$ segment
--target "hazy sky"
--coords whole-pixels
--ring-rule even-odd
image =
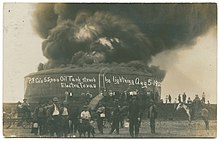
[[[216,74],[217,48],[216,28],[212,28],[205,34],[197,38],[197,43],[188,49],[168,51],[157,55],[153,60],[152,64],[162,66],[160,67],[167,70],[166,76],[162,84],[162,98],[164,98],[166,94],[170,94],[173,98],[186,91],[187,96],[194,98],[195,94],[202,95],[202,92],[205,92],[207,101],[208,99],[212,103],[216,103],[217,88],[216,84],[217,78]],[[3,49],[4,57],[4,67],[3,65],[4,73],[3,75],[4,79],[3,102],[17,102],[18,100],[22,100],[24,93],[24,76],[37,70],[37,67],[40,62],[46,62],[46,58],[42,54],[41,47],[42,39],[33,31],[31,22],[32,14],[34,9],[33,5],[25,4],[4,4],[4,18],[3,22],[4,30],[4,51]],[[164,59],[164,63],[160,61]]]
[[[181,50],[176,50],[159,54],[154,58],[153,63],[158,65],[162,68],[167,70],[166,76],[162,84],[162,98],[164,99],[166,94],[171,94],[174,100],[175,96],[177,99],[178,94],[183,94],[184,91],[191,99],[195,97],[195,94],[197,94],[201,97],[204,91],[206,95],[206,99],[213,103],[217,102],[216,98],[217,90],[217,62],[217,49],[216,28],[213,28],[209,30],[210,31],[197,39],[197,43],[190,48],[187,49],[185,48]],[[162,59],[165,62],[161,62]]]

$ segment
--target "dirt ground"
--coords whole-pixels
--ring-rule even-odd
[[[216,138],[217,134],[217,122],[218,121],[214,120],[209,121],[209,127],[210,129],[206,131],[204,122],[202,120],[192,121],[190,125],[187,120],[179,121],[181,120],[175,121],[171,121],[173,120],[166,121],[157,119],[156,122],[156,134],[151,134],[150,131],[149,121],[147,120],[142,122],[140,129],[140,130],[139,138]],[[6,137],[15,137],[36,138],[41,137],[35,135],[31,133],[31,129],[24,129],[21,127],[12,127],[9,129],[4,129],[3,132],[3,136]],[[110,134],[109,135],[110,128],[105,128],[104,130],[104,134],[100,134],[96,128],[95,130],[96,132],[95,137],[98,138],[130,138],[129,132],[129,128],[127,127],[123,127],[125,128],[120,128],[119,135],[115,134],[116,133]],[[47,138],[49,136],[43,136],[43,138]],[[78,137],[78,134],[75,136]]]

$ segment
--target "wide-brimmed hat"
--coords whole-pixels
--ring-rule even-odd
[[[84,109],[89,107],[86,105],[83,106]]]
[[[151,104],[155,103],[154,102],[151,98],[150,103]]]
[[[136,99],[137,97],[136,96],[132,96],[132,99]]]
[[[58,102],[58,98],[56,97],[54,97],[53,100],[53,102]]]
[[[63,104],[67,104],[69,103],[65,100],[64,102],[63,100]]]

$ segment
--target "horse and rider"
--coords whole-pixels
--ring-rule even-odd
[[[201,117],[205,124],[205,129],[208,130],[209,130],[209,112],[204,103],[202,103],[198,97],[198,95],[195,96],[197,97],[193,100],[192,105],[188,105],[182,102],[177,105],[176,110],[183,109],[184,109],[188,117],[189,122],[193,121],[191,120],[193,119],[195,120]]]

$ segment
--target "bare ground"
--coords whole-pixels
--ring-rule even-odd
[[[214,120],[209,121],[209,130],[205,130],[205,125],[203,121],[201,120],[193,121],[189,124],[190,123],[186,120],[176,120],[178,121],[172,120],[166,121],[157,119],[159,120],[156,120],[156,134],[151,134],[150,131],[149,121],[147,120],[142,122],[139,137],[142,138],[216,138],[217,134],[217,122],[218,121]],[[31,129],[24,129],[21,127],[11,127],[13,128],[3,130],[3,136],[8,137],[25,137],[31,138],[31,137],[35,138],[40,137],[35,135],[31,133]],[[96,128],[95,130],[96,132],[95,137],[100,138],[130,138],[129,132],[129,128],[127,127],[123,127],[125,128],[120,128],[120,134],[118,135],[114,133],[112,134],[108,134],[110,130],[110,128],[105,128],[104,130],[104,134],[99,134],[99,133]],[[49,136],[44,136],[42,137],[46,138]],[[78,134],[75,136],[78,137]]]

